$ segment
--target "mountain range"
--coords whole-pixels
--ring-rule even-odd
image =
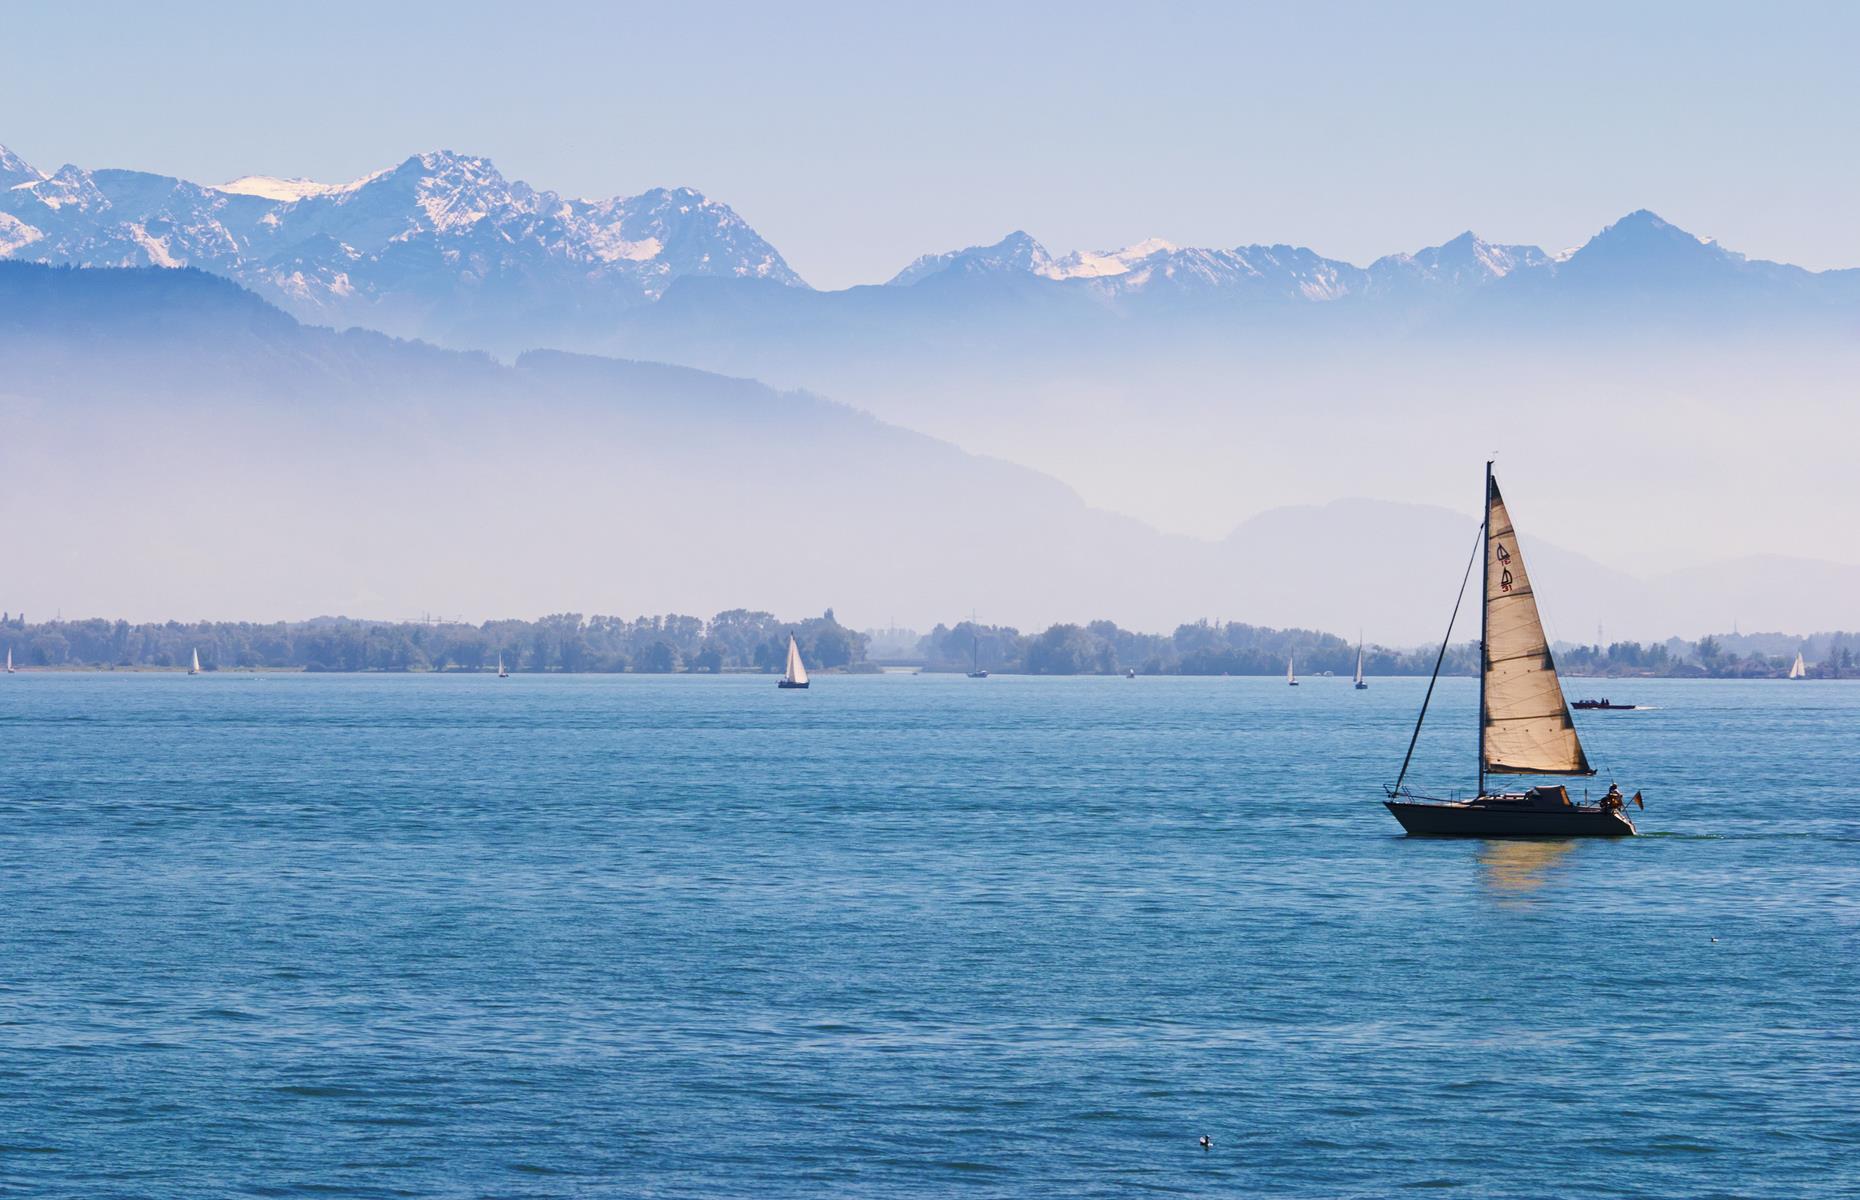
[[[305,617],[331,611],[386,618],[472,606],[474,616],[582,612],[715,611],[742,603],[793,615],[836,607],[848,621],[928,624],[977,608],[986,620],[1028,626],[1101,617],[1153,631],[1204,616],[1418,643],[1439,637],[1475,524],[1467,511],[1363,500],[1274,508],[1218,539],[1184,538],[1091,506],[1057,479],[910,431],[816,396],[680,367],[535,351],[508,363],[365,332],[307,327],[238,286],[194,270],[70,269],[0,262],[0,517],[8,531],[8,609],[144,617]],[[1528,534],[1523,541],[1557,635],[1583,641],[1599,621],[1613,638],[1699,633],[1742,622],[1803,630],[1849,626],[1860,569],[1819,562],[1723,562],[1705,571],[1628,575]],[[1523,481],[1507,490],[1521,523],[1551,504],[1556,488]]]
[[[46,174],[0,146],[0,256],[65,266],[193,266],[234,280],[309,323],[360,326],[446,345],[512,354],[537,346],[638,353],[642,342],[690,358],[692,343],[714,343],[718,324],[746,323],[733,342],[751,343],[806,323],[814,339],[857,332],[882,343],[946,329],[995,342],[1038,337],[1059,319],[1080,341],[1145,329],[1143,317],[1161,317],[1168,335],[1179,335],[1185,314],[1227,329],[1277,313],[1406,328],[1475,310],[1505,321],[1560,305],[1610,312],[1654,294],[1696,316],[1703,307],[1764,319],[1818,317],[1851,322],[1860,300],[1860,270],[1816,272],[1746,258],[1641,211],[1630,214],[1577,249],[1553,255],[1533,246],[1492,244],[1468,231],[1436,247],[1387,255],[1362,268],[1295,245],[1183,248],[1155,238],[1122,249],[1054,255],[1023,231],[988,245],[922,256],[884,285],[817,294],[732,208],[685,187],[598,200],[575,199],[505,178],[487,158],[444,151],[420,154],[346,184],[250,176],[211,186],[148,172],[63,166]],[[680,302],[649,318],[641,312],[681,290]]]
[[[814,291],[731,208],[685,189],[598,201],[562,197],[503,177],[488,160],[443,151],[342,184],[253,177],[210,186],[147,173],[66,166],[48,174],[0,150],[0,256],[77,267],[191,265],[231,280],[275,306],[249,319],[352,326],[500,357],[534,380],[534,348],[665,363],[771,384],[771,394],[825,396],[980,459],[1018,463],[1092,512],[1125,514],[1183,546],[1217,544],[1252,515],[1367,495],[1460,511],[1480,462],[1497,454],[1506,479],[1536,483],[1550,500],[1532,526],[1545,538],[1660,581],[1741,554],[1800,564],[1852,560],[1860,493],[1827,485],[1860,448],[1851,416],[1851,380],[1860,374],[1860,270],[1813,272],[1745,257],[1645,212],[1630,213],[1571,251],[1489,243],[1470,233],[1361,267],[1288,245],[1185,248],[1152,239],[1120,250],[1053,254],[1024,232],[990,245],[923,255],[889,282],[834,291]],[[1153,560],[1183,586],[1181,602],[1131,609],[1131,624],[1194,611],[1269,619],[1237,605],[1222,573]],[[1658,598],[1669,618],[1643,627],[1648,635],[1762,619],[1729,595],[1743,585],[1722,579],[1724,597]],[[465,369],[424,346],[381,359],[376,369],[426,388]],[[190,379],[237,367],[209,338],[191,344]],[[833,446],[797,450],[808,462],[835,462]],[[289,379],[263,381],[265,394],[296,394]],[[910,498],[936,507],[951,488]]]
[[[0,146],[0,254],[30,261],[85,266],[194,266],[234,280],[308,321],[339,326],[356,325],[463,346],[497,339],[510,321],[528,329],[564,320],[599,327],[627,308],[655,301],[674,279],[686,276],[743,276],[799,286],[801,279],[733,210],[690,189],[657,189],[631,197],[581,201],[505,179],[487,159],[445,152],[426,153],[342,185],[249,176],[213,187],[147,172],[63,167],[46,175]]]

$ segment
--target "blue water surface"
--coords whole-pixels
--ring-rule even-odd
[[[52,1196],[1393,1196],[1854,1196],[1860,1177],[1860,684],[1609,681],[1608,694],[1655,708],[1580,717],[1593,757],[1649,801],[1638,840],[1536,843],[1406,839],[1378,801],[1404,750],[1424,681],[1193,679],[821,677],[809,692],[778,692],[770,678],[25,674],[0,678],[0,1192]],[[1415,770],[1423,785],[1471,786],[1473,684],[1445,680]]]

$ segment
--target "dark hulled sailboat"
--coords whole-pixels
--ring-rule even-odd
[[[1387,790],[1386,806],[1409,834],[1477,836],[1632,836],[1637,832],[1616,789],[1599,804],[1573,803],[1564,785],[1541,785],[1519,792],[1487,792],[1487,775],[1593,776],[1561,687],[1511,520],[1488,463],[1479,552],[1483,557],[1481,614],[1478,791],[1473,800],[1449,801],[1417,795],[1403,785],[1447,645],[1443,644],[1398,780]]]

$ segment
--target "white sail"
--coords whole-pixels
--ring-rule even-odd
[[[192,652],[192,662],[189,674],[196,675],[201,674],[201,668],[197,648]]]
[[[497,673],[499,677],[506,677],[507,673],[504,662],[500,653],[498,661]]]
[[[1363,650],[1359,644],[1358,656],[1357,654],[1353,682],[1359,684],[1364,681],[1363,664]]]
[[[1799,651],[1787,676],[1791,679],[1797,679],[1806,677],[1806,668],[1802,654]]]
[[[1483,666],[1483,749],[1486,771],[1495,773],[1593,775],[1562,692],[1513,525],[1495,480],[1488,487],[1487,507]]]
[[[6,654],[6,665],[5,667],[6,673],[14,673],[14,669],[11,649],[9,648]]]
[[[807,684],[808,675],[801,658],[797,642],[791,633],[783,681],[795,684]]]
[[[1296,683],[1293,663],[1293,659],[1288,656],[1288,663],[1286,675],[1286,681],[1289,683]]]

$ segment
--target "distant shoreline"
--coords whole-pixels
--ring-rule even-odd
[[[785,621],[765,611],[732,609],[704,619],[678,613],[630,618],[561,613],[533,620],[393,622],[324,617],[302,622],[131,623],[101,619],[28,623],[22,615],[0,612],[0,653],[10,654],[16,669],[92,672],[181,672],[197,657],[204,672],[392,674],[616,674],[780,674],[792,636],[810,672],[875,674],[888,668],[962,674],[978,670],[1000,675],[1279,676],[1291,671],[1304,678],[1353,676],[1359,657],[1368,678],[1473,676],[1479,655],[1471,642],[1402,649],[1355,642],[1321,631],[1198,620],[1161,635],[1126,630],[1109,621],[1055,624],[1037,633],[963,620],[922,633],[896,629],[861,632],[842,626],[831,609],[817,617]],[[1698,640],[1557,646],[1553,657],[1567,679],[1693,678],[1784,678],[1799,658],[1808,679],[1860,678],[1860,634],[1833,632],[1799,638],[1778,634],[1709,636]]]

